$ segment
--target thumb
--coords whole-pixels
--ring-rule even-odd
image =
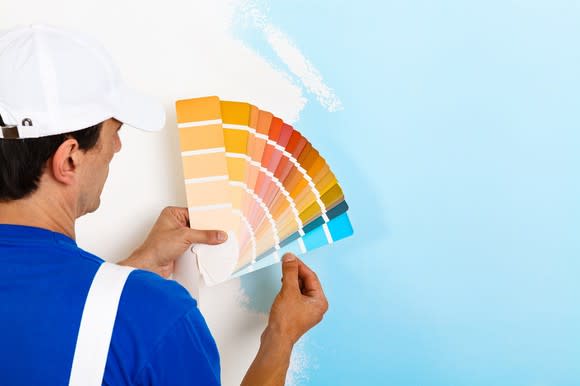
[[[188,245],[195,244],[203,244],[214,245],[221,244],[226,241],[228,237],[227,233],[223,231],[213,230],[200,230],[187,228],[183,228],[183,234],[184,240]]]
[[[284,255],[282,269],[283,273],[282,282],[282,290],[300,291],[299,282],[299,266],[297,257],[289,253]]]

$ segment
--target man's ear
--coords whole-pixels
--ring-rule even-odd
[[[74,183],[77,177],[79,165],[84,154],[80,149],[77,140],[69,138],[60,145],[49,162],[49,166],[51,169],[52,174],[55,180],[66,185],[70,185]]]

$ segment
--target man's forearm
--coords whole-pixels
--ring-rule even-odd
[[[242,382],[241,386],[284,386],[285,380],[290,360],[293,344],[288,338],[277,332],[275,328],[267,327],[262,335],[260,348],[255,358]]]

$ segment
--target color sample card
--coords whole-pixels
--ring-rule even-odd
[[[198,264],[207,284],[211,285],[279,262],[284,253],[291,252],[300,255],[350,236],[353,230],[347,214],[348,208],[340,185],[323,157],[301,133],[281,119],[248,103],[223,101],[215,96],[177,101],[176,106],[185,184],[191,227],[199,229],[220,229],[228,231],[231,250],[237,252],[237,256],[198,256]],[[211,247],[200,252],[211,254]]]

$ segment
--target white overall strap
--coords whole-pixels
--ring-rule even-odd
[[[99,268],[94,278],[88,293],[82,316],[73,359],[69,385],[74,386],[101,386],[117,311],[121,295],[126,281],[133,268],[104,262]]]

